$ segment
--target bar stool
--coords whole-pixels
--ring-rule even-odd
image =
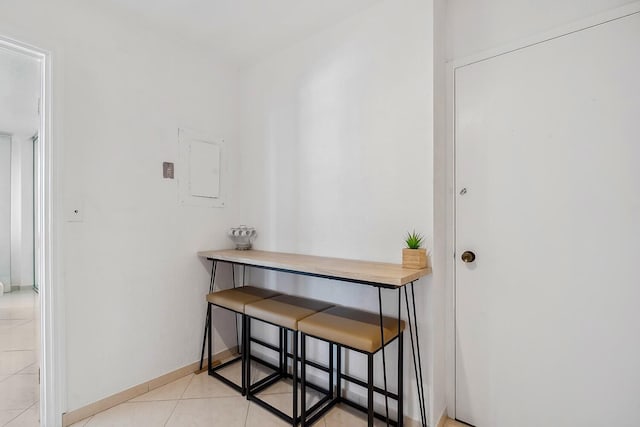
[[[245,331],[245,306],[248,304],[277,296],[281,294],[272,290],[250,286],[245,286],[208,293],[207,298],[208,305],[220,307],[233,312],[242,316],[241,326],[243,339],[244,343]],[[242,347],[241,355],[220,365],[212,367],[212,313],[209,317],[208,332],[208,374],[216,378],[245,395],[246,393],[245,373],[246,367],[246,360],[245,356],[247,352]],[[241,370],[242,374],[240,386],[216,372],[240,360],[242,364]]]
[[[245,341],[247,358],[247,369],[245,370],[247,390],[247,398],[255,402],[267,410],[296,426],[300,419],[298,415],[298,322],[308,316],[333,306],[326,302],[288,295],[282,295],[245,305],[246,325],[245,329],[246,335]],[[280,332],[280,343],[284,342],[284,353],[280,353],[280,376],[274,379],[266,378],[252,385],[249,374],[252,359],[251,352],[251,342],[264,343],[251,337],[251,319],[259,320],[278,327]],[[291,377],[293,384],[293,413],[291,417],[258,397],[257,394],[285,377]],[[325,395],[314,407],[318,406],[331,399],[333,384],[332,365],[327,368],[314,363],[314,367],[326,371],[329,377],[329,391],[317,386],[312,387]],[[290,354],[287,349],[287,337],[289,333],[293,334],[293,348]],[[290,376],[287,371],[289,358],[293,360],[292,372]]]
[[[403,382],[403,333],[405,326],[404,320],[398,323],[398,319],[384,316],[381,328],[380,315],[351,308],[337,306],[310,316],[297,323],[301,336],[301,391],[303,400],[301,417],[303,426],[310,425],[335,404],[341,402],[345,403],[368,414],[368,425],[373,427],[374,417],[384,420],[388,418],[374,412],[374,392],[395,400],[398,404],[397,421],[390,424],[402,426],[403,420],[403,403],[402,398]],[[306,377],[306,336],[337,344],[336,368],[337,372],[336,397],[326,406],[307,420],[305,393],[307,384]],[[383,334],[385,347],[398,337],[398,394],[391,393],[374,385],[374,355],[384,347],[380,341]],[[363,381],[342,372],[341,351],[342,347],[367,355],[367,382]],[[366,408],[341,396],[341,384],[343,379],[367,389],[368,404]]]

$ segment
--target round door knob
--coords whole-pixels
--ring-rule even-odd
[[[462,261],[466,263],[470,263],[474,261],[476,259],[476,255],[472,252],[470,251],[466,251],[462,253],[461,257]]]

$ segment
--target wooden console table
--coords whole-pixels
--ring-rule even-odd
[[[214,291],[217,262],[223,262],[245,267],[252,267],[288,273],[322,278],[350,283],[362,284],[378,287],[379,314],[382,324],[383,310],[381,289],[397,290],[397,318],[401,321],[402,313],[402,291],[404,291],[413,358],[422,424],[426,427],[426,405],[424,390],[415,300],[414,284],[418,279],[432,273],[430,268],[417,270],[405,268],[398,264],[354,260],[254,250],[213,250],[198,252],[198,256],[212,261],[210,292]],[[201,358],[201,370],[207,336],[208,319],[211,314],[208,308]],[[386,360],[383,346],[382,352],[385,392],[387,388],[386,379]],[[388,402],[385,394],[385,401],[388,416]],[[233,285],[235,288],[235,268]],[[381,342],[385,341],[381,334]]]

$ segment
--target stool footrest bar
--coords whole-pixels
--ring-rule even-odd
[[[259,393],[277,382],[284,377],[280,372],[275,372],[255,383],[250,386],[250,392],[255,394]]]
[[[368,386],[366,382],[350,376],[343,373],[341,374],[341,378],[357,385],[366,389]],[[374,386],[374,392],[384,396],[385,395],[390,398],[396,400],[398,399],[398,395],[389,391],[385,392],[385,390],[379,387]]]
[[[234,358],[221,364],[212,367],[210,371],[217,371],[237,362],[242,360],[242,357],[243,356],[239,355]]]
[[[216,378],[235,390],[241,393],[243,393],[242,387],[238,385],[232,381],[226,378],[220,374],[214,371],[213,371],[208,374]]]
[[[235,390],[239,392],[244,395],[244,392],[241,386],[235,383],[227,378],[221,374],[216,372],[242,360],[242,354],[222,364],[212,367],[208,371],[208,375],[212,376],[218,379]],[[277,371],[274,366],[256,357],[253,357],[253,360],[275,371]]]
[[[253,361],[257,362],[266,367],[274,371],[279,371],[279,367],[276,366],[271,363],[259,358],[256,356],[251,356],[251,361]]]
[[[255,343],[259,345],[277,352],[280,352],[281,350],[279,347],[266,342],[256,338],[251,338],[251,342]]]
[[[317,411],[314,408],[317,404],[313,406],[309,409],[308,413],[312,413],[316,411],[313,415],[307,418],[306,425],[310,426],[316,422],[325,414],[338,403],[339,403],[340,399],[336,397],[330,399],[327,405],[326,405]]]
[[[308,415],[306,425],[311,425],[315,422],[330,409],[338,402],[338,398],[333,398],[327,395],[323,397],[320,401],[313,405],[307,410],[307,414],[313,413],[314,415],[310,417]]]
[[[309,360],[307,360],[306,363],[307,366],[310,366],[316,369],[320,370],[324,372],[330,372],[330,369],[327,367],[323,365],[313,361]]]

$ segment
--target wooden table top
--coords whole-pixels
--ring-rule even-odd
[[[398,287],[403,286],[431,273],[431,268],[419,269],[404,268],[399,264],[375,262],[285,253],[254,250],[215,250],[198,252],[198,256],[209,259],[296,273],[328,278],[362,283],[388,287]]]

